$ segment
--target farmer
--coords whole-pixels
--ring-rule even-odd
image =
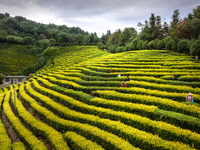
[[[98,95],[96,90],[93,95],[93,96],[95,99]]]
[[[122,87],[127,87],[124,81],[122,81],[121,86]]]
[[[129,76],[127,76],[126,81],[130,81]]]
[[[113,73],[112,67],[109,72],[112,73]]]
[[[117,77],[118,78],[122,77],[121,76],[121,73],[119,73]]]
[[[74,89],[73,85],[71,83],[70,88],[70,89]]]
[[[186,98],[186,102],[190,102],[195,103],[193,100],[193,97],[191,92],[190,91]]]

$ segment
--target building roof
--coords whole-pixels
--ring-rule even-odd
[[[4,78],[26,78],[26,76],[4,76]]]

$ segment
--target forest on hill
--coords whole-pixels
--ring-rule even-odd
[[[170,23],[167,23],[165,20],[162,24],[161,16],[157,15],[157,17],[153,12],[150,16],[148,21],[147,19],[144,23],[138,22],[138,26],[142,32],[138,33],[132,28],[126,28],[122,31],[120,29],[111,34],[110,30],[107,31],[107,34],[103,35],[100,39],[99,48],[109,50],[114,53],[117,52],[128,51],[132,50],[153,49],[161,49],[172,50],[177,52],[189,54],[193,56],[200,56],[200,6],[195,7],[191,12],[184,18],[180,18],[180,14],[179,9],[174,10]]]

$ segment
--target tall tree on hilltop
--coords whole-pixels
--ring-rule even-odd
[[[187,17],[183,20],[182,20],[178,23],[177,30],[178,36],[179,38],[190,39],[198,39],[200,36],[200,6],[197,6],[197,8],[193,9],[193,13],[189,13]]]
[[[196,9],[193,9],[193,14],[195,18],[199,18],[200,20],[200,4],[199,7],[198,5]]]
[[[149,40],[153,40],[156,39],[157,30],[156,23],[156,18],[154,14],[152,13],[150,18],[149,19],[150,29],[151,39]]]
[[[157,26],[156,35],[157,40],[158,39],[162,39],[163,37],[163,33],[161,21],[161,17],[159,16],[157,16],[156,19],[156,28]]]
[[[180,21],[180,17],[179,16],[180,14],[179,9],[175,9],[173,15],[172,14],[172,19],[170,27],[170,36],[171,36],[175,38],[177,38],[177,26]]]
[[[121,34],[121,30],[119,28],[119,30],[114,32],[108,39],[108,43],[110,44],[114,44],[114,45],[118,44],[120,35]]]
[[[152,12],[150,19],[149,17],[149,22],[146,20],[144,25],[143,25],[140,23],[138,23],[139,27],[142,27],[142,32],[141,30],[140,38],[145,41],[151,41],[155,39],[161,39],[163,37],[163,33],[161,21],[161,17],[159,16],[155,16]]]
[[[54,62],[55,64],[54,60],[57,55],[59,55],[59,49],[56,47],[48,47],[48,48],[44,50],[43,55],[44,56],[46,60],[50,60],[51,63],[54,67]]]
[[[163,31],[162,29],[163,33],[163,37],[167,37],[169,34],[169,26],[166,21],[165,21],[163,25]]]
[[[124,30],[120,35],[119,40],[119,44],[120,46],[124,46],[128,43],[129,39],[133,36],[133,30],[130,28],[125,28]]]

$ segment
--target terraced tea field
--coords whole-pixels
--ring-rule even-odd
[[[200,149],[200,63],[188,56],[164,50],[151,50],[131,51],[115,54],[111,54],[100,50],[93,46],[87,47],[72,47],[66,48],[66,53],[56,59],[54,68],[49,65],[35,73],[34,77],[24,84],[11,86],[0,94],[1,107],[0,138],[0,149],[35,149],[39,150],[50,149],[57,149],[61,150],[68,149],[89,149],[93,150],[106,149],[110,150],[119,149],[130,150],[134,149],[155,150],[167,150],[165,149],[181,150]],[[185,102],[185,99],[189,92],[192,92],[194,98],[195,104],[191,102]],[[96,98],[92,97],[95,90],[98,94]],[[125,81],[126,87],[121,87],[122,81]],[[128,75],[131,81],[125,80]],[[112,67],[113,73],[108,73]],[[116,76],[121,72],[121,77]],[[73,89],[69,89],[72,84]]]

